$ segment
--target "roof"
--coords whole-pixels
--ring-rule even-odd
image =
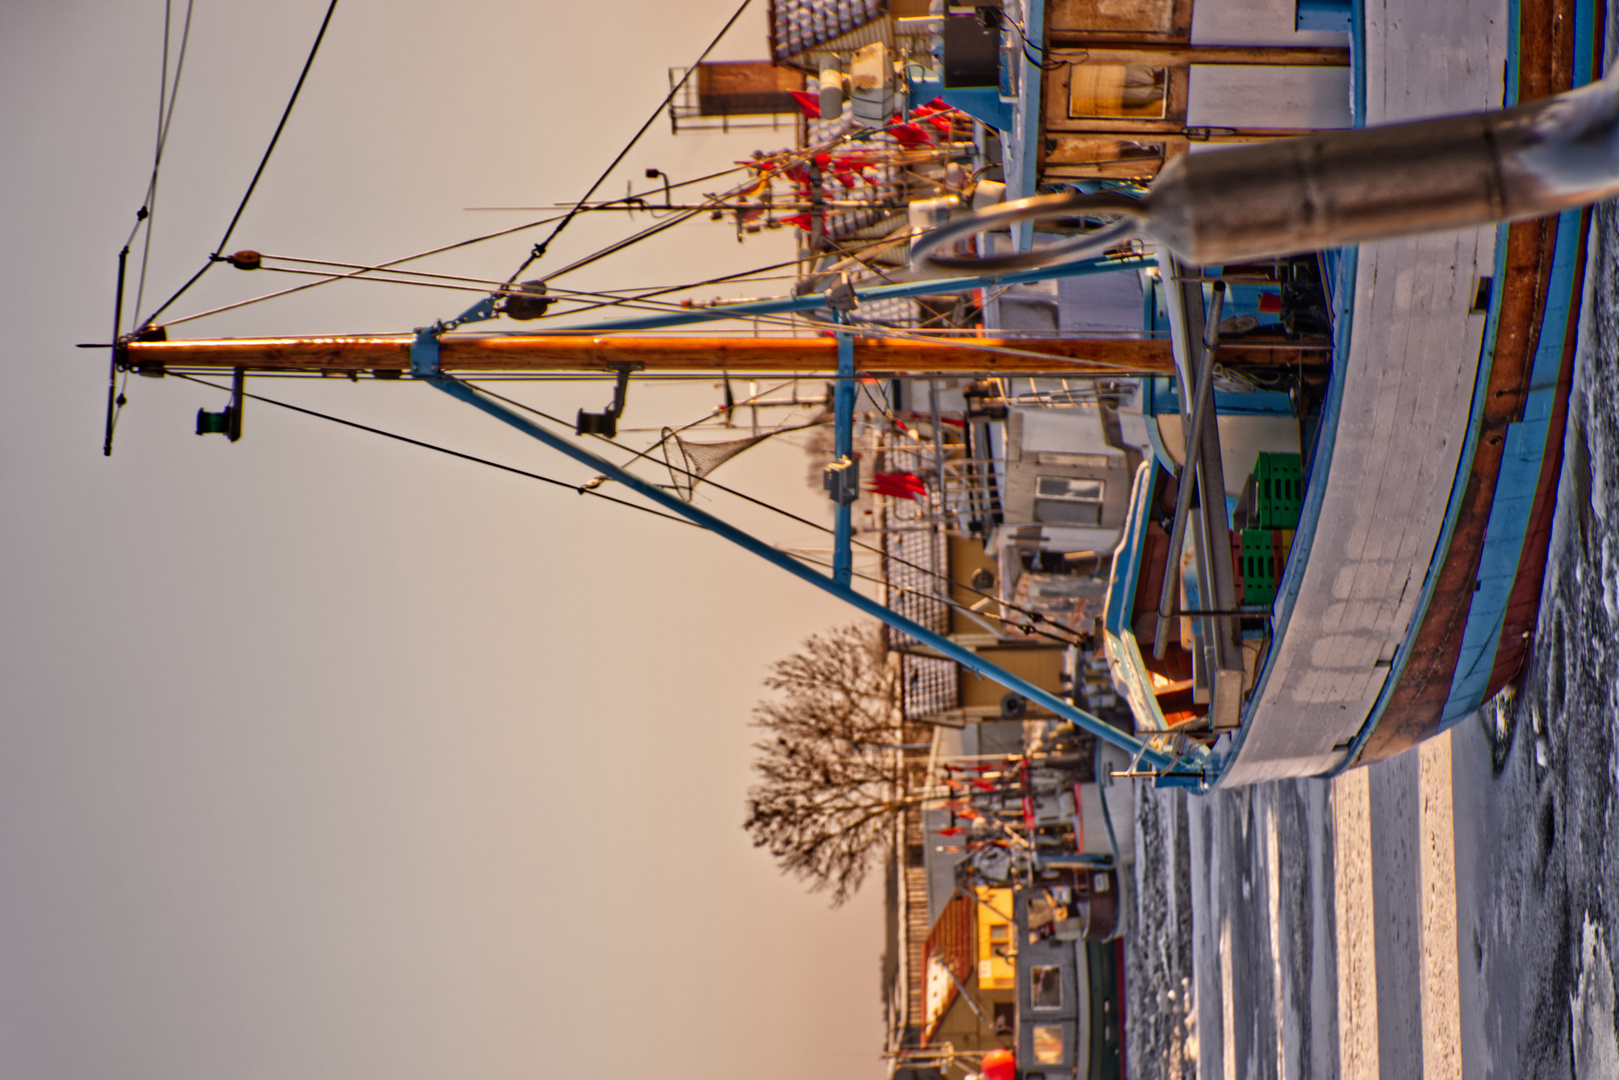
[[[924,1020],[921,1043],[927,1046],[967,981],[975,975],[974,959],[976,904],[973,898],[959,893],[945,906],[928,937],[923,949],[923,974]]]

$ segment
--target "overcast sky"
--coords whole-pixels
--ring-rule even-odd
[[[5,384],[0,409],[0,1074],[11,1080],[423,1077],[874,1077],[880,1073],[880,886],[837,913],[777,872],[740,829],[749,762],[747,718],[766,664],[808,633],[851,617],[837,602],[699,531],[304,417],[249,405],[242,443],[193,435],[195,409],[222,399],[178,380],[132,380],[113,459],[100,454],[106,355],[71,346],[108,337],[116,257],[145,189],[156,126],[163,3],[14,0],[0,8]],[[576,198],[667,91],[666,68],[691,61],[732,10],[720,3],[343,0],[284,138],[230,246],[359,263],[390,259],[521,219],[463,208]],[[199,0],[160,188],[145,306],[174,290],[217,242],[283,107],[325,8],[324,0],[247,4]],[[422,385],[258,382],[271,395],[578,482],[589,474]],[[468,295],[354,283],[176,328],[175,336],[403,331],[462,310]],[[571,278],[577,288],[670,284],[790,257],[784,235],[739,246],[725,225],[691,225]],[[791,136],[671,135],[661,120],[622,170],[696,176]],[[727,465],[721,479],[819,516],[799,451],[766,445]],[[688,421],[719,400],[714,387],[635,386],[625,427]],[[174,311],[196,311],[288,283],[218,267]],[[436,268],[487,277],[509,274],[533,238],[472,248]],[[525,399],[563,414],[607,404],[601,383],[523,389]],[[553,267],[619,234],[623,220],[581,220],[552,251]],[[765,56],[764,0],[757,1],[716,57]],[[818,540],[717,500],[707,505],[783,544]],[[786,290],[779,282],[730,290],[759,295]]]

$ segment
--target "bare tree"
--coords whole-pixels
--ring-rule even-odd
[[[831,890],[833,907],[841,905],[857,891],[876,856],[891,842],[893,816],[922,797],[904,790],[897,666],[890,663],[877,625],[850,625],[808,638],[797,652],[774,664],[764,684],[781,697],[755,705],[754,726],[763,732],[754,767],[761,781],[749,790],[746,826],[755,847],[767,848],[784,870],[809,883],[812,892]]]

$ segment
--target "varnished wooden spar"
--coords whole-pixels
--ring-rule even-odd
[[[835,373],[837,344],[830,338],[503,336],[444,336],[440,345],[440,369],[447,372],[609,371],[626,364],[651,373],[705,371]],[[953,338],[954,343],[858,337],[855,343],[855,366],[861,374],[890,375],[931,372],[1013,374],[1060,373],[1081,376],[1170,373],[1174,371],[1169,340]],[[324,372],[401,371],[410,368],[410,337],[314,337],[205,340],[127,343],[125,364],[134,369],[199,368]],[[1282,345],[1237,345],[1221,346],[1221,361],[1230,364],[1310,364],[1326,358],[1321,350]]]

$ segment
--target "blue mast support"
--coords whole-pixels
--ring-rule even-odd
[[[929,279],[921,281],[854,289],[854,297],[858,303],[919,296],[972,291],[981,288],[1039,282],[1059,278],[1156,267],[1156,259],[1137,256],[1078,261],[1072,264],[1001,275]],[[570,326],[556,333],[600,333],[646,330],[718,320],[808,311],[829,307],[825,292],[791,297],[749,301],[649,315],[644,317]]]
[[[847,590],[852,585],[852,512],[854,500],[858,495],[859,471],[853,459],[853,427],[856,393],[853,334],[847,328],[837,331],[838,376],[834,394],[834,458],[840,464],[846,464],[847,478],[833,494],[836,503],[832,576],[835,583]],[[842,325],[847,320],[843,312],[836,312],[837,321]]]
[[[498,419],[677,514],[725,538],[791,574],[835,596],[973,672],[990,679],[1131,754],[1137,766],[1205,777],[1210,759],[1203,747],[1194,747],[1188,756],[1179,760],[984,659],[948,639],[925,628],[851,588],[813,570],[740,529],[642,479],[480,393],[475,388],[447,375],[426,378],[432,385]]]
[[[491,296],[479,301],[451,320],[438,322],[431,326],[417,328],[411,350],[411,373],[418,377],[432,377],[439,375],[440,351],[440,338],[442,334],[469,322],[487,321],[497,317],[496,298]]]

